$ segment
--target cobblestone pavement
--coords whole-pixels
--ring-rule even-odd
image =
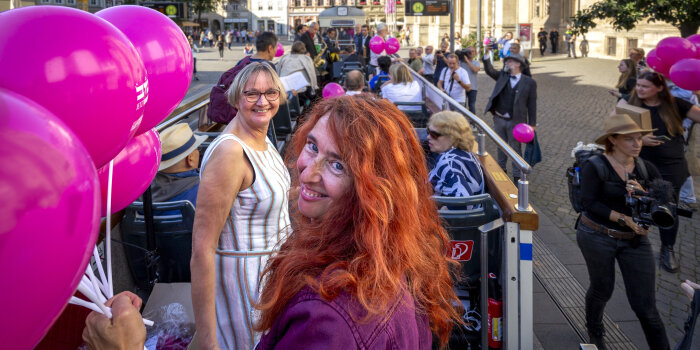
[[[615,85],[618,76],[617,67],[618,61],[588,58],[570,59],[559,56],[532,63],[532,73],[538,85],[537,132],[544,160],[535,166],[530,177],[530,198],[539,213],[548,216],[576,245],[574,223],[577,216],[570,205],[565,176],[566,168],[572,164],[571,150],[578,141],[591,142],[603,132],[603,118],[611,112],[617,100],[606,92]],[[700,214],[696,214],[693,219],[681,218],[680,228],[675,249],[681,263],[680,273],[672,274],[657,268],[657,306],[665,324],[671,347],[681,338],[683,333],[683,324],[687,316],[689,303],[679,286],[685,279],[700,281],[700,241],[698,233],[700,229]],[[495,82],[485,75],[480,74],[477,110],[481,116]],[[625,331],[632,339],[632,334],[643,334],[637,319]],[[660,244],[658,230],[653,229],[650,235],[656,255]],[[624,286],[618,268],[617,289],[623,292]],[[641,348],[647,348],[643,337],[632,340]],[[695,177],[696,184],[700,178]],[[489,115],[486,120],[492,121]],[[627,313],[633,315],[630,309]],[[587,280],[583,285],[588,286]]]
[[[576,245],[573,226],[576,216],[570,205],[564,171],[573,161],[570,155],[572,147],[579,141],[591,142],[603,132],[603,117],[609,115],[617,100],[606,92],[615,85],[618,76],[617,61],[588,58],[568,59],[563,56],[553,56],[540,60],[536,56],[531,69],[538,86],[538,136],[545,160],[535,166],[530,179],[531,200],[540,213],[550,218],[571,240],[572,244]],[[696,214],[693,220],[682,218],[676,250],[682,265],[680,272],[673,274],[657,269],[657,305],[665,324],[672,347],[682,336],[682,328],[687,314],[689,302],[681,293],[679,285],[685,279],[700,281],[700,268],[697,263],[700,256],[699,232],[700,214]],[[199,80],[192,83],[188,95],[209,88],[210,84],[215,84],[222,72],[233,66],[243,56],[242,45],[233,45],[233,51],[225,50],[224,61],[220,60],[215,48],[203,48],[197,56],[197,64]],[[481,116],[494,85],[494,81],[481,72],[479,76],[479,91],[477,101],[477,112]],[[627,304],[615,308],[626,307],[632,322],[621,327],[629,335],[642,335],[641,327]],[[654,229],[650,235],[656,255],[659,247],[658,231]],[[621,275],[616,280],[618,292],[624,291]],[[632,340],[641,348],[646,348],[644,338]],[[291,44],[287,42],[284,50],[289,51]],[[491,143],[490,153],[495,154],[495,149]],[[401,56],[406,57],[407,53],[402,49]],[[700,177],[695,179],[695,183],[700,183]],[[588,281],[581,281],[585,288]],[[490,114],[485,119],[491,122]]]

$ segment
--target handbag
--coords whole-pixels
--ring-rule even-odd
[[[524,156],[524,160],[531,166],[534,167],[538,163],[542,161],[542,153],[538,141],[536,132],[532,141],[526,145]]]

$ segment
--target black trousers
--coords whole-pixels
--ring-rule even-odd
[[[546,42],[540,42],[539,47],[541,55],[542,56],[544,56],[544,54],[546,50]]]
[[[558,43],[557,41],[553,41],[551,42],[552,48],[552,53],[557,53],[557,49]]]
[[[619,265],[624,283],[628,300],[631,307],[640,321],[648,344],[650,349],[659,350],[670,349],[664,325],[656,308],[655,289],[655,260],[648,237],[640,236],[637,246],[633,247],[632,240],[619,240],[591,228],[580,222],[577,231],[577,242],[585,259],[589,276],[590,284],[586,294],[586,325],[589,332],[596,334],[602,334],[604,308],[611,297],[615,286],[615,260]]]

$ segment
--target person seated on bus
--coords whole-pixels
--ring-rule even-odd
[[[361,65],[363,64],[363,60],[361,56],[358,55],[356,51],[354,46],[350,45],[346,45],[348,46],[344,46],[343,51],[345,51],[348,55],[344,58],[342,62],[357,62]]]
[[[439,154],[436,163],[429,174],[429,180],[433,187],[437,196],[466,197],[485,193],[485,185],[484,176],[478,159],[472,152],[475,140],[469,123],[465,117],[455,111],[443,111],[432,115],[429,119],[427,128],[430,151]]]
[[[378,65],[377,72],[371,72],[371,77],[369,82],[369,86],[372,91],[375,91],[375,85],[381,77],[389,78],[389,70],[392,63],[390,56],[381,56],[377,59]]]
[[[169,202],[181,200],[189,200],[195,207],[200,180],[199,175],[199,168],[200,154],[198,148],[208,137],[201,135],[194,135],[187,123],[180,123],[166,129],[160,133],[162,154],[159,169],[151,185],[153,202]]]
[[[346,77],[345,82],[346,95],[351,96],[359,94],[364,92],[365,85],[364,74],[359,70],[353,70],[348,72]]]
[[[393,64],[389,69],[390,80],[381,86],[382,97],[394,103],[399,102],[423,102],[422,89],[418,82],[413,80],[412,74],[406,66],[402,64]],[[405,111],[414,110],[420,111],[422,106],[408,106],[400,105],[398,108]]]
[[[285,77],[293,74],[300,71],[309,84],[314,92],[319,88],[317,79],[316,70],[311,57],[307,55],[305,44],[299,40],[293,43],[290,54],[282,56],[276,67],[278,73],[280,77]],[[306,87],[296,92],[304,92],[308,90]]]

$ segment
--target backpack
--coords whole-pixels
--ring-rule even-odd
[[[234,118],[237,113],[237,109],[229,104],[226,93],[234,79],[241,70],[249,64],[252,63],[250,56],[246,56],[235,66],[224,73],[220,78],[217,84],[212,89],[210,93],[210,101],[207,113],[208,118],[212,121],[218,123],[227,124]]]
[[[582,193],[580,183],[580,178],[582,170],[589,160],[594,166],[600,179],[606,179],[608,176],[608,169],[603,160],[604,151],[600,149],[587,150],[583,149],[575,152],[575,161],[573,165],[567,169],[566,174],[569,193],[569,198],[572,206],[576,213],[580,213],[583,209],[582,204]],[[639,171],[642,178],[637,181],[643,182],[648,179],[648,175],[644,161],[638,158],[634,158],[635,162],[635,166]]]

